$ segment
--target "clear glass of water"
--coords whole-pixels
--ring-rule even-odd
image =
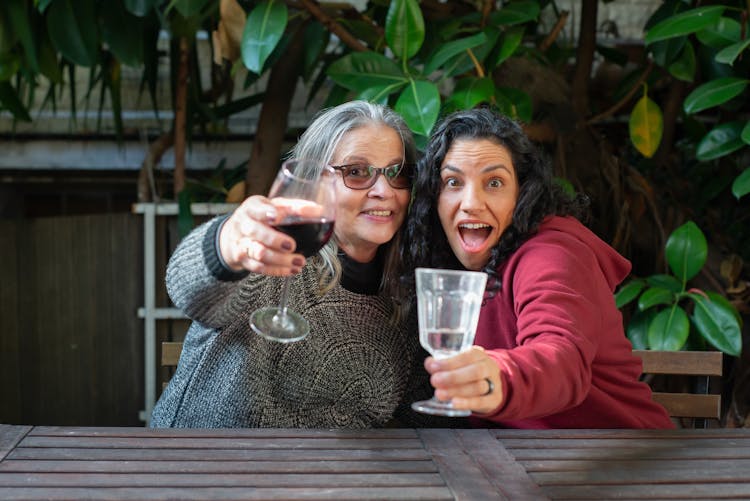
[[[472,346],[476,331],[482,301],[488,275],[482,272],[422,268],[416,268],[417,301],[420,343],[436,359],[447,358],[467,349]],[[472,411],[455,409],[449,401],[440,401],[433,396],[430,400],[414,402],[411,407],[417,411],[429,414],[449,416],[468,416]]]

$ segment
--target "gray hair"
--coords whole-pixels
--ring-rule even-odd
[[[356,100],[321,111],[301,136],[298,142],[289,153],[289,158],[308,158],[322,161],[324,165],[329,165],[342,137],[347,133],[358,128],[371,125],[382,125],[392,129],[400,136],[404,150],[404,163],[412,163],[416,161],[417,151],[413,136],[402,117],[385,105]],[[320,258],[316,264],[320,274],[320,293],[330,290],[341,278],[341,264],[337,256],[338,247],[334,238],[318,254]],[[398,252],[401,230],[399,230],[394,237],[386,246],[385,262],[380,289],[395,298],[397,289],[400,285],[398,278]]]

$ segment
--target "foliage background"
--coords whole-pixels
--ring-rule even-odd
[[[706,239],[706,253],[696,273],[658,302],[622,301],[627,324],[636,324],[647,309],[678,305],[689,288],[724,297],[720,312],[737,312],[728,333],[739,336],[750,310],[748,194],[750,187],[750,107],[747,100],[749,67],[748,0],[664,0],[644,25],[642,39],[624,41],[606,36],[613,28],[597,25],[598,0],[581,0],[576,21],[553,0],[472,1],[380,0],[367,2],[362,9],[311,0],[109,0],[4,0],[0,6],[0,107],[20,123],[31,120],[42,109],[53,110],[64,95],[73,104],[96,97],[95,108],[113,110],[115,141],[128,134],[122,122],[123,70],[141,72],[141,94],[159,108],[159,81],[167,77],[172,118],[145,146],[137,196],[140,201],[175,198],[184,204],[198,198],[237,201],[247,194],[266,192],[287,142],[297,133],[289,128],[290,103],[298,85],[304,85],[311,110],[357,97],[386,102],[401,113],[418,136],[426,137],[441,113],[488,102],[520,120],[554,162],[556,174],[570,189],[587,193],[593,205],[592,229],[634,263],[633,280],[646,284],[637,294],[659,285],[652,277],[670,274],[668,238],[690,221]],[[218,165],[212,177],[196,184],[185,178],[185,156],[192,141],[226,135],[228,119],[251,109],[257,110],[257,127],[247,162],[237,166]],[[153,182],[155,170],[166,151],[174,152],[174,177],[162,192]],[[743,423],[750,407],[744,384],[735,384],[733,421]],[[206,64],[198,57],[196,39],[209,33],[214,61]],[[734,352],[737,382],[747,378],[743,354]],[[692,321],[687,327],[693,346],[702,347]],[[89,75],[84,89],[76,84],[81,71]],[[169,75],[159,75],[159,62],[169,63]],[[680,303],[694,317],[694,304]],[[574,37],[560,36],[566,30],[576,32]]]

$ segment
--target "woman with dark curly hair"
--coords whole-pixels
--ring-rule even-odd
[[[454,407],[473,410],[473,424],[480,427],[555,428],[673,428],[665,409],[652,401],[649,386],[639,380],[641,365],[624,333],[621,315],[614,303],[613,290],[630,272],[630,263],[580,223],[585,207],[584,199],[568,197],[553,181],[550,167],[516,123],[485,108],[451,113],[435,130],[418,165],[413,191],[414,199],[407,221],[402,250],[409,283],[415,267],[481,270],[491,275],[473,348],[453,357],[438,360],[428,356],[425,362],[437,399],[452,400]]]

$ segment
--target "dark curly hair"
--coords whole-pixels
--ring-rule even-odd
[[[542,220],[549,215],[570,215],[583,220],[588,203],[586,196],[570,197],[553,181],[551,165],[525,134],[518,123],[485,107],[454,112],[443,119],[434,131],[417,166],[413,188],[413,199],[402,241],[401,254],[404,274],[402,282],[413,291],[413,272],[416,267],[463,269],[463,267],[451,250],[439,219],[437,207],[441,186],[440,169],[447,153],[454,141],[465,139],[475,140],[487,139],[505,147],[510,154],[519,184],[519,194],[510,225],[503,233],[483,270],[491,276],[487,286],[490,291],[499,289],[501,285],[496,269],[503,262],[537,231]]]

